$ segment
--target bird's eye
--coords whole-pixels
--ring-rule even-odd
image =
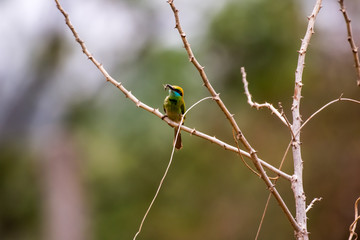
[[[183,96],[182,92],[180,90],[176,89],[175,88],[175,92],[176,92],[181,96]]]

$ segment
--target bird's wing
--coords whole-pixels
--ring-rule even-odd
[[[179,107],[181,107],[181,111],[183,115],[185,112],[185,103],[183,101],[183,104]]]
[[[165,115],[167,112],[166,111],[165,104],[167,103],[168,97],[166,97],[163,104],[163,108]]]

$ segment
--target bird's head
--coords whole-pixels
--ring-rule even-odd
[[[169,89],[169,95],[173,97],[182,97],[184,96],[184,92],[182,88],[178,86],[167,84],[165,86],[165,90]]]

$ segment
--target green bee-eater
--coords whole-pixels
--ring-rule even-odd
[[[169,89],[169,95],[165,98],[163,106],[166,116],[170,119],[175,122],[180,123],[182,116],[183,115],[185,111],[184,92],[182,88],[178,86],[173,86],[169,84],[165,84],[165,90]],[[178,128],[174,128],[175,134],[174,141],[176,141],[175,145],[176,149],[181,149],[182,147],[181,135],[180,132],[177,139],[175,139]]]

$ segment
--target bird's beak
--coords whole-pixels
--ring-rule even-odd
[[[164,88],[165,90],[169,89],[174,90],[174,89],[170,84],[166,84],[165,86],[164,84]]]

